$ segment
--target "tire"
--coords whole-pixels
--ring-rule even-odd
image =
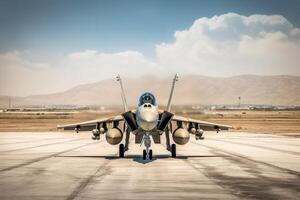
[[[147,154],[146,150],[143,150],[143,160],[146,160]]]
[[[171,147],[171,155],[174,159],[176,156],[176,144],[172,144]]]
[[[149,150],[149,160],[152,160],[152,150]]]
[[[124,144],[120,144],[119,147],[119,156],[120,158],[124,158]]]

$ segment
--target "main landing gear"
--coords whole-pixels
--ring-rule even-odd
[[[125,149],[124,144],[120,144],[119,147],[119,156],[120,158],[124,158]]]
[[[166,135],[166,144],[167,150],[171,152],[171,156],[172,158],[176,158],[176,144],[174,144],[170,145],[170,135],[169,137],[170,132],[168,128],[165,133]]]
[[[120,158],[124,158],[125,151],[128,151],[129,147],[128,149],[129,144],[130,132],[130,130],[128,129],[126,129],[125,145],[123,144],[119,144],[119,156]]]
[[[176,144],[172,144],[171,147],[171,154],[172,158],[176,158]]]

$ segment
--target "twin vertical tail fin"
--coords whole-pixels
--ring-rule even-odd
[[[124,113],[122,114],[123,118],[126,123],[124,123],[124,130],[128,130],[126,129],[129,128],[129,130],[133,132],[137,130],[138,128],[138,126],[136,120],[135,113],[134,113],[131,111],[130,111],[127,103],[123,86],[121,77],[119,76],[121,75],[117,75],[117,81],[120,83],[121,91],[122,100],[124,108]]]
[[[128,108],[129,108],[127,103],[124,90],[121,77],[119,76],[121,75],[117,75],[116,79],[118,79],[116,80],[120,83],[121,91],[121,95],[124,108],[125,113],[127,110],[128,112]]]
[[[167,109],[167,110],[162,113],[161,113],[160,117],[160,121],[158,125],[157,129],[163,132],[163,130],[164,132],[170,123],[171,126],[170,122],[174,115],[174,114],[169,111],[171,111],[171,107],[172,99],[174,91],[176,81],[178,81],[178,76],[179,75],[175,74],[172,84],[170,95],[168,100]]]
[[[171,90],[170,95],[168,101],[167,107],[167,111],[170,112],[171,111],[171,107],[172,99],[174,91],[176,81],[178,81],[178,76],[176,73],[173,79]]]
[[[171,111],[171,107],[173,95],[176,81],[178,81],[178,76],[176,73],[175,76],[174,76],[172,84],[170,93],[167,106],[167,111],[169,112]],[[121,90],[121,95],[124,108],[125,113],[127,110],[128,112],[128,105],[126,99],[124,90],[121,77],[119,76],[121,75],[117,75],[117,80],[120,84]]]

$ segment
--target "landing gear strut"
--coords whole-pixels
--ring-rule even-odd
[[[149,133],[145,133],[143,138],[144,144],[144,146],[147,148],[143,150],[143,160],[146,160],[148,158],[150,160],[152,160],[152,150],[150,149],[151,143],[151,139]]]
[[[130,132],[129,128],[127,128],[126,131],[125,144],[125,151],[128,151],[129,150],[128,145],[129,147]]]
[[[126,131],[125,144],[124,146],[124,144],[120,144],[119,147],[119,156],[120,158],[124,158],[124,154],[126,150],[127,152],[129,148],[128,149],[129,143],[130,131],[127,127]]]
[[[176,144],[174,144],[170,145],[170,135],[169,137],[170,132],[169,128],[167,128],[165,133],[166,135],[166,144],[167,150],[171,152],[171,155],[174,159],[176,156]]]
[[[168,127],[165,132],[166,136],[166,147],[169,152],[171,150],[170,141],[170,135],[169,137],[170,131]]]

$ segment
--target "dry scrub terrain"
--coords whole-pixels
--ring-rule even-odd
[[[231,125],[232,125],[236,128],[232,131],[243,131],[265,133],[279,133],[300,135],[300,111],[232,111],[223,111],[221,112],[209,112],[204,114],[198,113],[178,113],[178,114],[192,118]],[[29,112],[25,113],[19,112],[21,113],[0,113],[0,131],[57,131],[56,126],[59,124],[66,124],[111,116],[115,113],[106,114],[97,112],[44,112],[46,113],[38,112]]]
[[[300,111],[223,111],[221,112],[213,112],[202,114],[184,114],[192,118],[231,125],[235,127],[234,131],[256,132],[261,133],[282,133],[286,134],[288,133],[297,135],[300,134]]]
[[[0,131],[57,131],[57,125],[60,124],[60,125],[65,124],[74,123],[78,122],[91,120],[105,117],[113,115],[111,114],[106,114],[94,112],[21,112],[15,113],[0,113]]]

